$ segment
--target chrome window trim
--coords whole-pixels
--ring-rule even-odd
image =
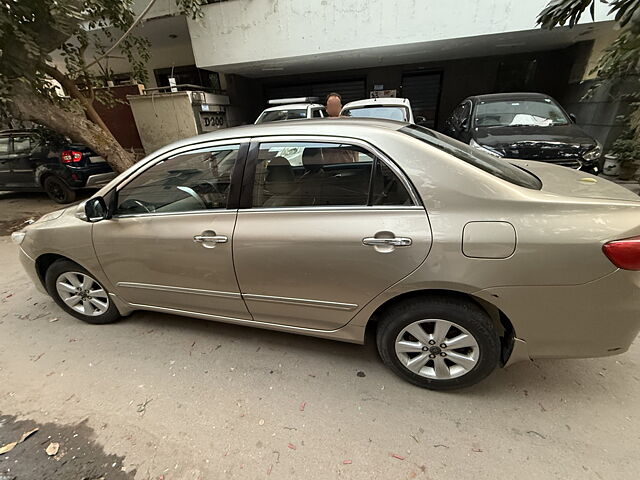
[[[116,285],[123,288],[133,288],[147,290],[153,290],[177,293],[183,293],[224,298],[232,298],[237,299],[241,298],[241,294],[234,292],[215,291],[209,290],[181,287],[131,282],[118,282]]]
[[[309,299],[273,296],[267,295],[249,294],[243,293],[242,298],[248,301],[256,301],[276,303],[289,304],[322,308],[350,311],[357,309],[359,305],[355,304]]]
[[[396,163],[387,155],[378,148],[366,141],[349,137],[343,137],[332,135],[291,135],[272,135],[261,137],[252,137],[251,142],[259,145],[263,143],[305,142],[324,143],[331,142],[329,143],[351,144],[363,148],[376,157],[389,167],[400,180],[408,192],[415,206],[423,206],[422,202],[414,187],[405,174]]]
[[[219,209],[205,209],[195,210],[176,212],[153,212],[136,214],[114,215],[110,218],[113,219],[129,218],[146,217],[162,217],[167,216],[190,215],[200,215],[209,214],[222,215],[231,214],[235,215],[237,213],[237,209],[217,208]]]
[[[288,207],[259,207],[243,208],[238,210],[239,213],[266,213],[289,212],[355,212],[396,211],[400,212],[413,211],[425,212],[423,206],[368,206],[364,205],[362,206],[310,206]]]

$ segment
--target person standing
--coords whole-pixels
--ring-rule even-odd
[[[342,98],[340,94],[333,92],[328,94],[326,98],[325,107],[328,117],[332,118],[335,117],[339,117],[342,107]]]

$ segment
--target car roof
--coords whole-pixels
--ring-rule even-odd
[[[360,107],[374,105],[392,106],[390,105],[410,106],[410,102],[407,98],[385,97],[379,98],[373,98],[361,100],[350,102],[344,105],[343,109],[356,107]]]
[[[5,135],[24,134],[37,134],[38,132],[37,130],[33,129],[7,129],[5,130],[0,130],[0,135]]]
[[[265,109],[263,112],[275,111],[295,109],[305,109],[309,107],[317,107],[324,108],[324,105],[319,104],[315,103],[300,103],[296,104],[291,104],[279,105]]]
[[[543,93],[529,92],[515,92],[511,93],[502,93],[490,94],[476,95],[469,98],[474,98],[480,101],[494,101],[515,100],[536,99],[553,98],[548,95]]]
[[[358,118],[338,117],[333,119],[329,118],[303,119],[290,120],[285,122],[268,122],[221,129],[178,141],[161,148],[152,154],[153,157],[180,147],[193,145],[200,142],[229,140],[241,138],[286,135],[327,136],[365,138],[375,138],[377,132],[384,131],[395,131],[412,124],[405,122],[391,120],[370,118]]]

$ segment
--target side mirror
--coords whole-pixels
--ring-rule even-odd
[[[468,130],[469,126],[469,120],[468,118],[463,120],[459,127],[460,131],[464,131]]]
[[[423,125],[427,123],[427,121],[426,117],[422,116],[417,116],[415,119],[415,123],[418,125]]]
[[[570,113],[569,112],[569,116],[571,120],[575,123],[577,123],[577,119],[575,115],[576,114]]]
[[[108,218],[108,209],[105,201],[103,197],[95,197],[86,201],[85,206],[85,212],[87,221],[94,223]]]

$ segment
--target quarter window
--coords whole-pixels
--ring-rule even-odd
[[[259,150],[254,180],[252,206],[257,207],[341,206],[392,205],[412,205],[411,200],[403,184],[391,170],[372,154],[359,146],[336,143],[304,142],[261,143]],[[372,183],[372,169],[375,173]]]
[[[230,189],[232,173],[238,156],[239,145],[208,148],[181,154],[163,160],[141,174],[126,185],[118,192],[115,215],[182,212],[226,208],[228,194]]]

